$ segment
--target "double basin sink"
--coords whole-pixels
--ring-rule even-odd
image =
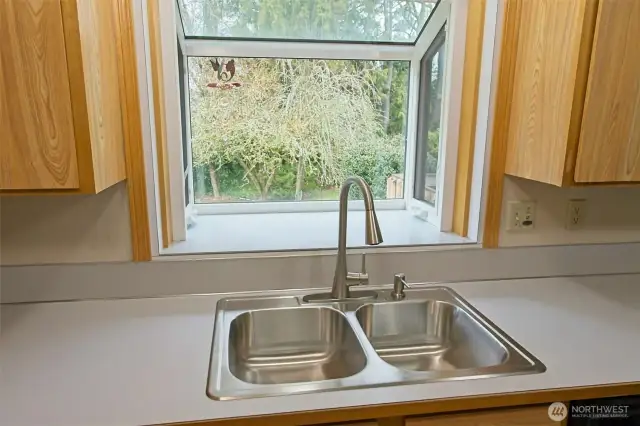
[[[544,372],[544,365],[482,315],[459,295],[447,287],[426,287],[407,290],[405,300],[394,301],[389,298],[389,290],[366,291],[368,297],[360,299],[306,303],[308,292],[297,292],[276,297],[221,299],[217,306],[207,392],[212,399],[221,400],[409,384]]]

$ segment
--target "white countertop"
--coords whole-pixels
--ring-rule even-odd
[[[640,275],[474,282],[450,285],[498,326],[545,364],[548,371],[539,374],[468,380],[233,401],[213,401],[205,395],[215,307],[218,296],[193,296],[147,299],[91,301],[18,305],[3,305],[1,309],[0,359],[0,424],[15,426],[99,426],[142,425],[300,411],[522,391],[640,381]]]

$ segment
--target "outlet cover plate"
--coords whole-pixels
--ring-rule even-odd
[[[584,228],[584,223],[587,212],[587,201],[584,199],[570,199],[567,205],[567,211],[566,215],[565,228],[568,230],[575,230]]]
[[[507,209],[507,231],[530,231],[535,228],[536,216],[536,201],[509,201]]]

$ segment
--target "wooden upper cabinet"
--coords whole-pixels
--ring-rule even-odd
[[[120,95],[118,38],[119,34],[117,2],[74,0],[0,0],[0,119],[0,189],[7,193],[59,192],[70,193],[97,193],[125,178],[123,117]]]
[[[519,0],[507,0],[519,3],[519,7],[511,9],[518,15],[519,28],[507,147],[506,173],[517,176],[561,186],[571,180],[583,101],[580,95],[586,83],[596,4],[596,0],[541,0],[537,1]]]
[[[512,79],[513,89],[509,114],[505,173],[512,175],[560,186],[590,183],[640,180],[640,51],[637,47],[640,36],[640,2],[633,0],[506,0],[518,6],[510,9],[519,23],[516,58]]]
[[[582,126],[576,166],[575,181],[580,182],[640,181],[640,0],[601,0],[599,7]]]
[[[44,0],[37,1],[3,0],[0,9],[0,189],[79,188],[79,183],[74,132],[61,9],[57,2]]]

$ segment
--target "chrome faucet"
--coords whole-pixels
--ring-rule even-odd
[[[339,206],[339,224],[338,255],[332,289],[331,296],[334,299],[346,299],[350,297],[349,282],[351,280],[356,281],[361,284],[364,280],[362,274],[355,274],[347,272],[346,251],[347,227],[347,211],[349,191],[353,184],[357,185],[363,195],[365,208],[365,232],[367,245],[377,245],[383,242],[382,236],[375,211],[373,197],[369,185],[360,177],[354,176],[346,179],[341,188]]]

